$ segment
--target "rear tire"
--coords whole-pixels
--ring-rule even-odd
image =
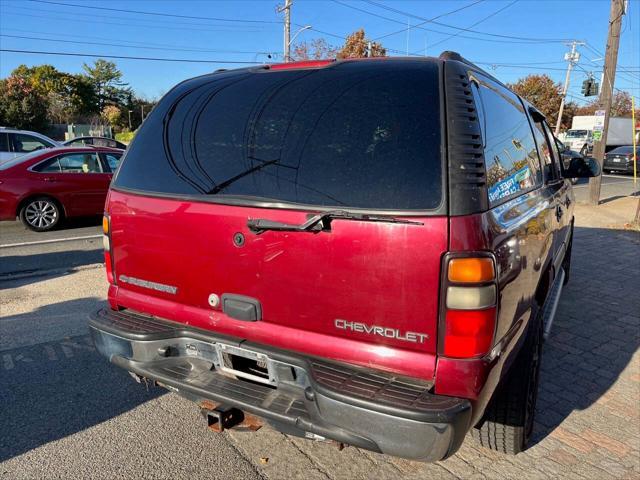
[[[24,204],[20,210],[19,217],[25,227],[37,232],[42,232],[54,229],[60,222],[62,215],[62,210],[58,203],[53,198],[42,196],[30,199]]]
[[[539,379],[543,339],[543,328],[540,309],[535,307],[522,349],[507,376],[499,387],[490,403],[480,424],[472,429],[472,436],[484,447],[508,454],[516,454],[525,450],[532,434]]]

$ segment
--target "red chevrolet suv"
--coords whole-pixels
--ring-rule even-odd
[[[514,453],[524,450],[532,428],[543,334],[551,325],[563,283],[568,280],[573,224],[573,195],[568,178],[598,175],[597,163],[577,157],[565,170],[545,117],[490,75],[451,51],[438,58],[355,60],[292,63],[218,72],[183,82],[167,94],[145,122],[126,154],[111,187],[103,220],[109,308],[93,314],[89,326],[97,349],[116,365],[198,403],[210,427],[218,430],[265,421],[283,432],[316,440],[326,439],[401,457],[435,462],[453,454],[471,429],[484,446]]]

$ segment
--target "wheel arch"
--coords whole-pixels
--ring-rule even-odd
[[[67,211],[62,201],[55,195],[48,193],[30,193],[19,201],[17,205],[16,212],[16,217],[18,217],[21,211],[25,204],[32,200],[36,198],[45,197],[52,199],[56,203],[60,209],[63,216],[67,218]]]

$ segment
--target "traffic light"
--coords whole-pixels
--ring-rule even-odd
[[[595,82],[593,78],[590,77],[583,81],[582,86],[581,93],[586,97],[593,96],[597,96],[599,92],[599,83]]]

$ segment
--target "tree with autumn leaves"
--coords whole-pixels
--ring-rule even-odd
[[[551,125],[555,125],[562,97],[562,87],[560,83],[555,83],[547,74],[541,75],[530,75],[519,80],[513,84],[508,85],[513,91],[534,105],[544,114]],[[561,128],[566,129],[570,128],[573,117],[577,115],[594,115],[596,110],[600,109],[597,97],[584,106],[579,106],[573,101],[566,102],[563,112]],[[611,111],[611,117],[632,117],[631,95],[627,92],[619,91],[614,94]],[[636,110],[636,118],[640,113],[640,111]]]
[[[544,114],[550,124],[555,125],[562,98],[562,87],[560,83],[556,83],[546,74],[540,75],[530,75],[519,80],[512,84],[508,84],[508,87],[523,98],[535,106],[538,110]],[[564,107],[561,125],[561,128],[565,129],[570,127],[572,119],[578,107],[576,103],[572,102],[566,102]]]
[[[308,42],[303,42],[299,43],[293,47],[292,58],[297,61],[306,60],[317,60],[321,59],[334,58],[342,59],[347,58],[363,58],[368,56],[370,50],[371,57],[379,57],[386,56],[386,50],[380,43],[372,41],[366,37],[364,29],[360,29],[347,36],[343,47],[337,47],[329,44],[323,39],[315,39]]]

